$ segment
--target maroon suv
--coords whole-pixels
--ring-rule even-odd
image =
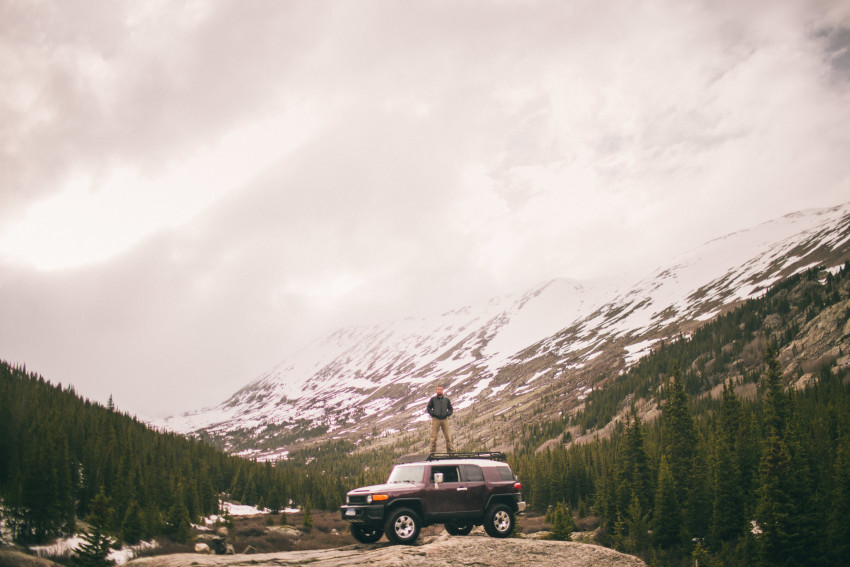
[[[341,506],[341,517],[350,522],[352,535],[363,544],[377,542],[384,533],[392,543],[411,544],[415,542],[422,527],[442,523],[450,535],[468,535],[475,525],[482,525],[491,537],[508,537],[514,528],[514,516],[527,508],[521,496],[521,486],[501,453],[457,453],[453,454],[434,454],[413,458],[404,458],[393,469],[386,484],[364,487],[347,492],[345,505]]]

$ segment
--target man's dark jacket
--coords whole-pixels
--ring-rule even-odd
[[[433,396],[430,400],[427,407],[428,414],[438,419],[445,419],[454,413],[451,402],[445,395],[442,396]]]

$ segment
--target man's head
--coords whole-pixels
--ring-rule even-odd
[[[442,396],[443,394],[443,390],[442,386],[437,386],[436,388],[436,392],[437,396]]]

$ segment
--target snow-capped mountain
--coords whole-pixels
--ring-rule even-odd
[[[833,268],[850,259],[850,203],[835,208],[800,212],[708,242],[642,278],[624,277],[602,281],[553,280],[518,296],[506,296],[429,317],[410,318],[381,325],[348,327],[320,340],[253,381],[217,407],[169,418],[163,426],[178,432],[200,434],[235,452],[269,458],[312,439],[342,437],[354,440],[379,437],[398,438],[424,437],[425,406],[436,384],[444,385],[453,402],[457,421],[483,415],[525,423],[549,412],[541,397],[558,390],[561,408],[571,399],[576,405],[592,387],[604,387],[605,378],[614,376],[649,351],[657,341],[685,334],[738,302],[757,296],[780,279],[815,266]],[[498,446],[498,433],[480,440]]]

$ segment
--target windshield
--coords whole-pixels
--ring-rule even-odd
[[[419,482],[423,480],[425,465],[416,465],[412,466],[395,466],[388,479],[387,483],[406,482]]]

